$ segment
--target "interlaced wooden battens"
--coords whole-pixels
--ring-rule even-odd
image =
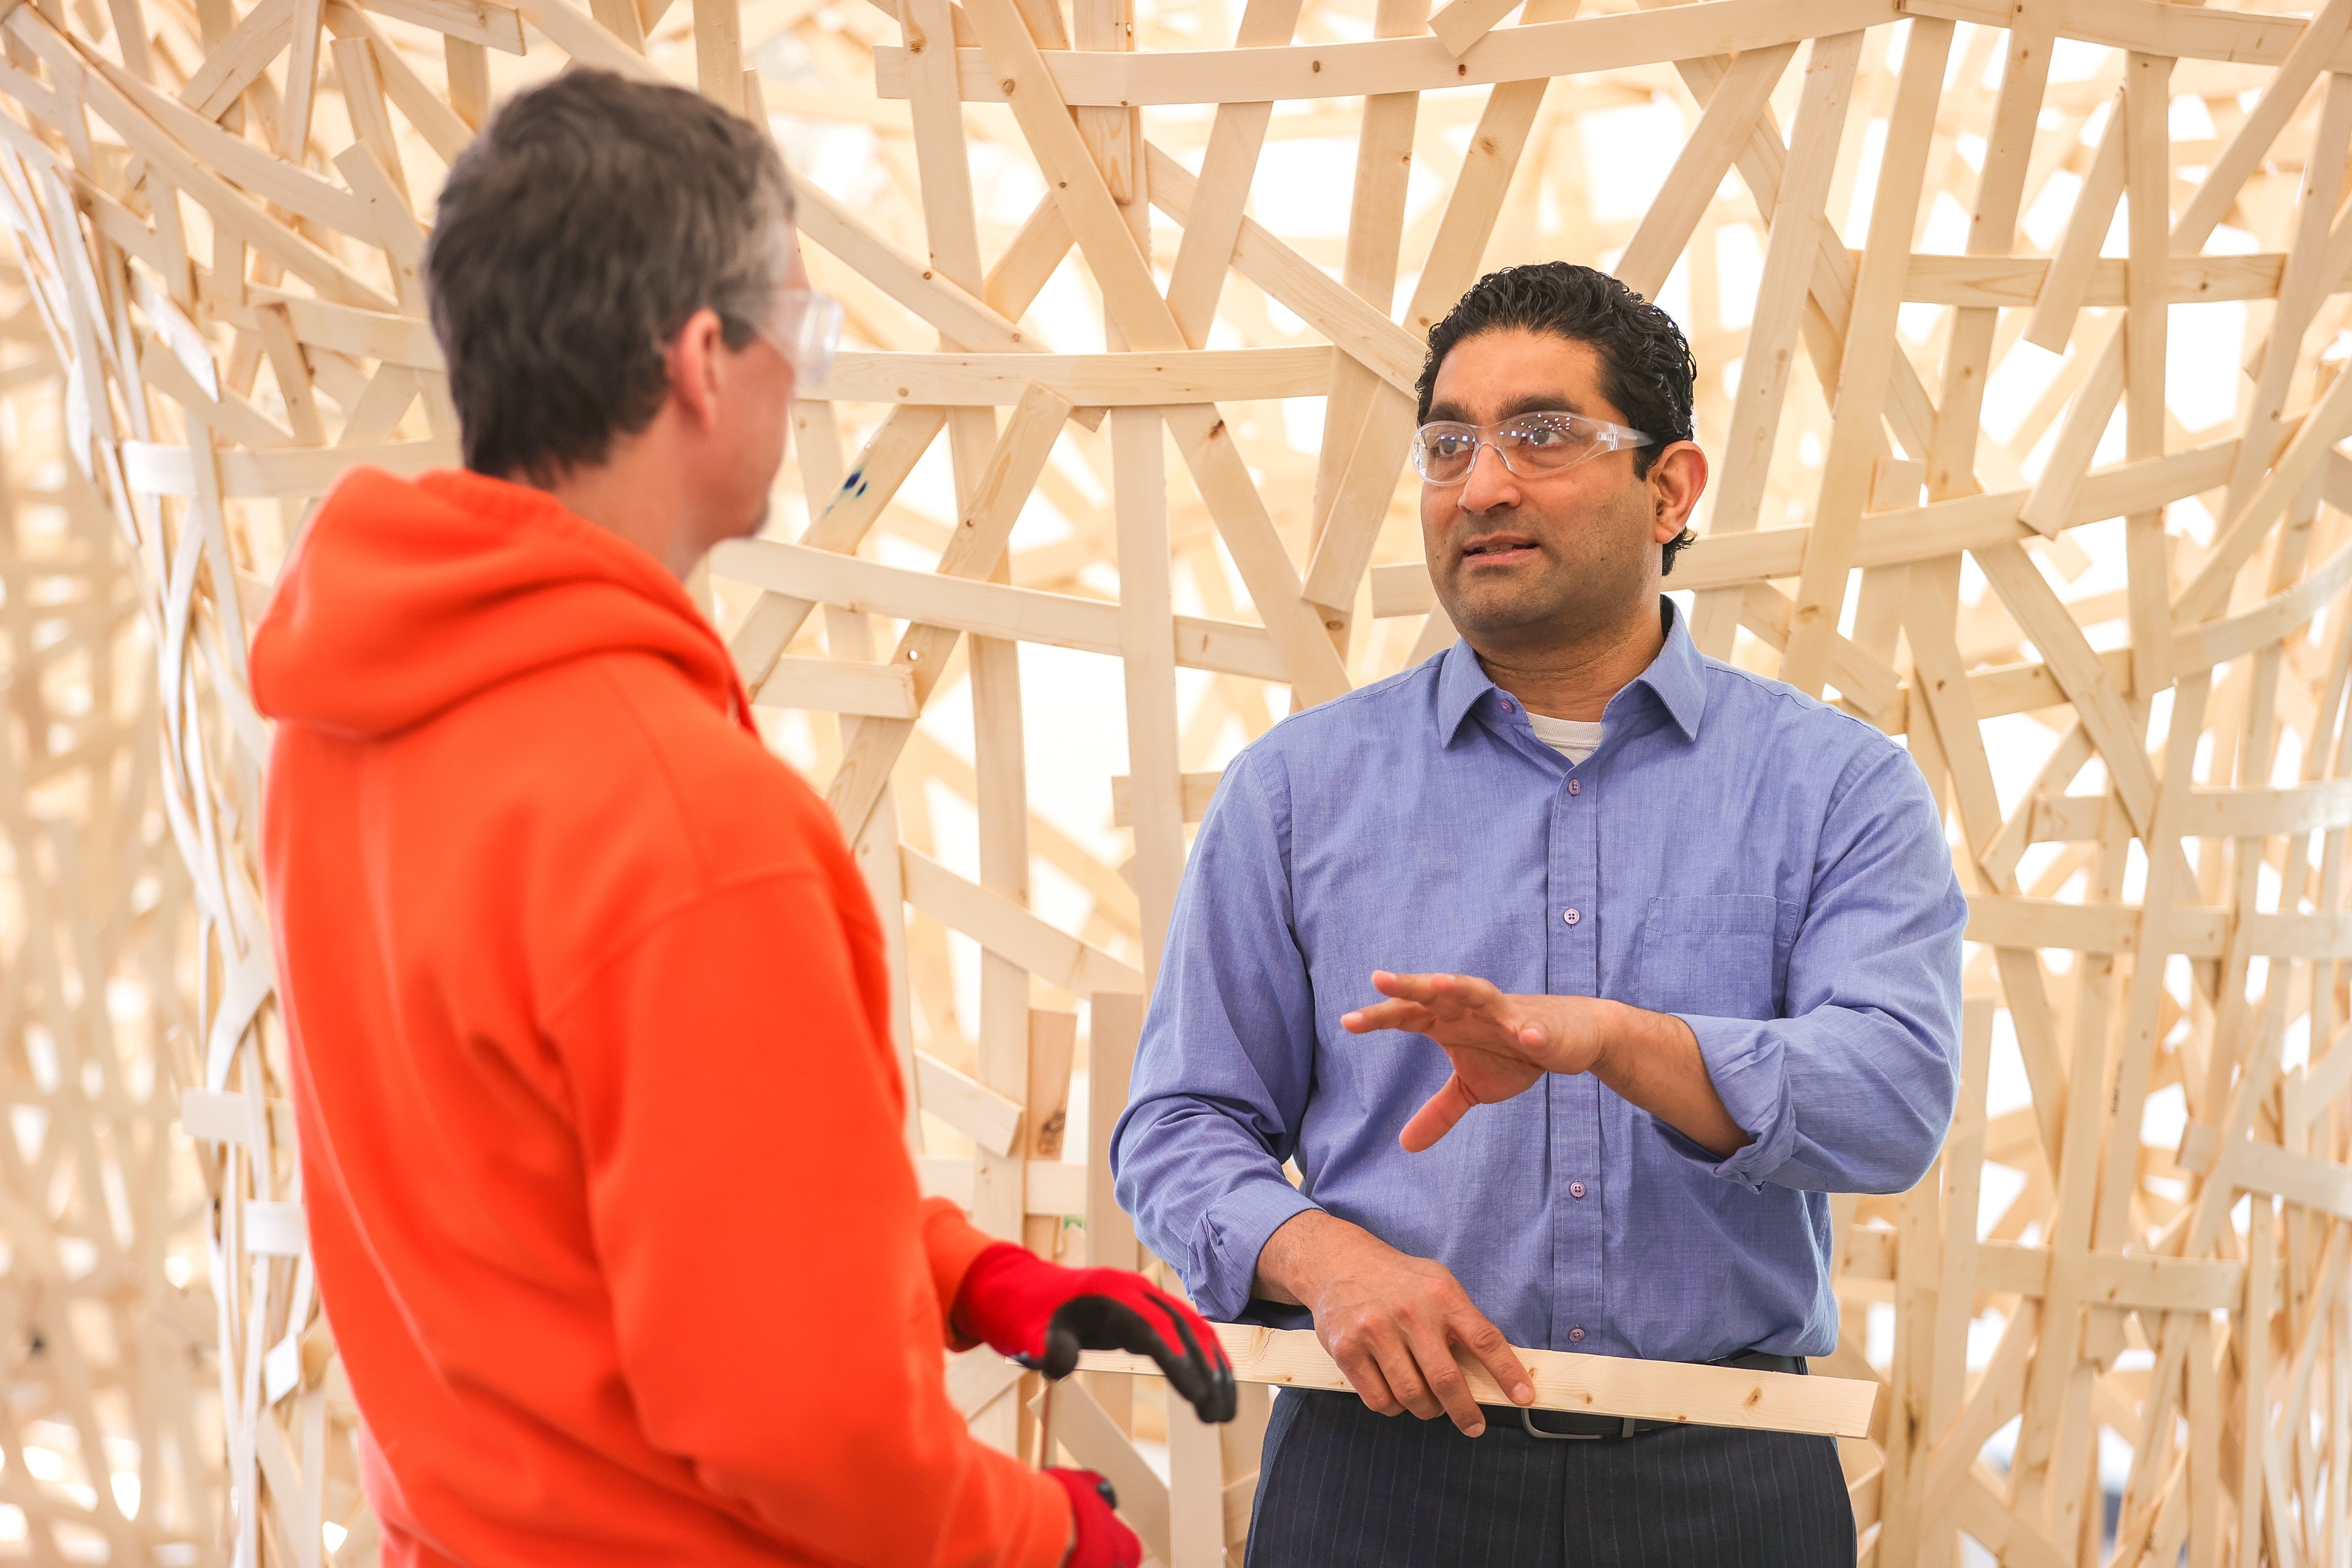
[[[156,700],[154,645],[132,562],[103,496],[68,461],[69,380],[26,275],[0,266],[0,1331],[7,1378],[0,1445],[0,1555],[34,1562],[218,1563],[222,1505],[217,1300],[205,1276],[207,1215],[239,1185],[231,1163],[179,1132],[184,1092],[197,1077],[202,996],[219,991],[217,929],[197,920],[174,822],[186,823],[188,772],[170,746]],[[229,1098],[241,1142],[260,1102]]]
[[[1908,1195],[1834,1202],[1844,1342],[1818,1370],[1881,1385],[1871,1436],[1843,1444],[1866,1559],[1954,1563],[1963,1534],[2011,1563],[2342,1563],[2352,1449],[2352,1069],[2346,689],[2352,684],[2352,384],[2336,374],[2351,261],[2352,0],[2301,16],[2140,0],[1696,0],[1692,5],[1301,0],[1139,9],[1114,0],[22,0],[0,22],[0,197],[58,380],[8,392],[49,408],[78,491],[131,550],[157,670],[158,791],[202,931],[184,1121],[220,1205],[209,1213],[228,1557],[346,1563],[372,1550],[348,1471],[350,1415],[304,1261],[255,835],[268,733],[247,695],[244,641],[312,500],[353,461],[410,472],[455,461],[455,425],[415,273],[442,174],[499,96],[573,61],[689,85],[770,123],[802,174],[800,225],[814,281],[846,302],[853,342],[802,407],[769,536],[721,549],[696,584],[730,640],[771,741],[828,793],[887,917],[919,1169],[992,1230],[1063,1257],[1142,1262],[1103,1160],[1186,849],[1224,763],[1282,714],[1403,668],[1453,640],[1423,565],[1406,445],[1427,329],[1484,269],[1558,256],[1603,266],[1676,311],[1698,354],[1697,425],[1717,479],[1672,577],[1701,646],[1903,736],[1942,805],[1972,911],[1960,1110],[1937,1170]],[[1155,1557],[1205,1568],[1244,1537],[1265,1394],[1220,1433],[1126,1374],[1090,1373],[1061,1392],[1053,1430],[1067,1454],[1112,1476]],[[957,1400],[992,1442],[1030,1441],[1021,1374],[980,1352],[950,1368]],[[156,1214],[190,1164],[125,1164]]]

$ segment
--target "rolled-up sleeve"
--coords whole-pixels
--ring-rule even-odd
[[[1138,1051],[1129,1105],[1109,1139],[1117,1196],[1146,1246],[1179,1269],[1197,1307],[1213,1320],[1237,1320],[1247,1305],[1258,1254],[1277,1226],[1314,1204],[1291,1185],[1281,1166],[1294,1153],[1313,1075],[1315,1030],[1307,966],[1295,932],[1290,899],[1287,796],[1280,769],[1253,749],[1230,765],[1194,843]]]
[[[1754,1188],[1768,1183],[1800,1190],[1893,1193],[1909,1189],[1927,1170],[1949,1127],[1958,1084],[1961,944],[1968,914],[1933,800],[1908,754],[1889,747],[1862,760],[1831,806],[1816,860],[1811,899],[1790,955],[1781,1018],[1764,1020],[1685,1015],[1725,1109],[1753,1141],[1719,1163],[1681,1138],[1669,1141],[1723,1177]]]

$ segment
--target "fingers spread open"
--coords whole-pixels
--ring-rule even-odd
[[[1352,1032],[1364,1033],[1392,1029],[1423,1033],[1436,1023],[1434,1016],[1418,1003],[1401,1001],[1386,1001],[1352,1011],[1342,1017],[1342,1025]]]
[[[1445,1086],[1425,1102],[1406,1123],[1400,1135],[1400,1144],[1409,1152],[1421,1152],[1434,1145],[1462,1120],[1478,1102],[1457,1073],[1450,1077]]]
[[[1481,976],[1465,975],[1449,977],[1453,982],[1457,993],[1465,1002],[1475,1006],[1491,1006],[1504,1001],[1505,995],[1496,984]]]
[[[1433,973],[1401,973],[1376,970],[1371,977],[1374,987],[1387,996],[1426,1003],[1440,994],[1444,983],[1454,980],[1454,976]]]

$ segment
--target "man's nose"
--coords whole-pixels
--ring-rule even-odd
[[[1502,459],[1500,452],[1483,441],[1474,451],[1471,467],[1461,489],[1458,504],[1465,512],[1479,513],[1516,502],[1518,498],[1517,482]]]

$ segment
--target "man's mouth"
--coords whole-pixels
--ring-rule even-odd
[[[1534,547],[1532,542],[1522,537],[1504,535],[1475,540],[1463,546],[1462,554],[1465,560],[1500,561],[1532,553]]]

